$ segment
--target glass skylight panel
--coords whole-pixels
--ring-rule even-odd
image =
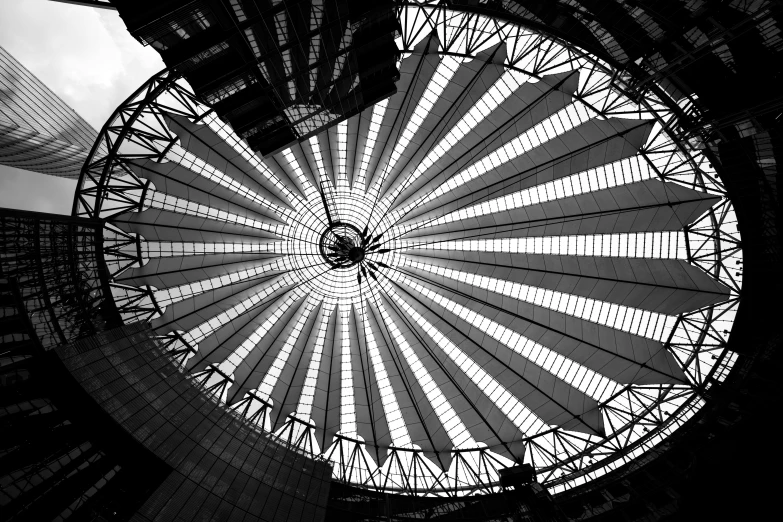
[[[305,116],[302,120],[294,124],[294,127],[300,135],[306,135],[323,128],[332,121],[336,120],[338,116],[327,110],[322,110],[316,105],[310,106],[299,106],[299,108],[304,108],[305,115],[301,113],[295,116],[291,115],[291,108],[286,108],[284,111],[289,119],[296,119],[301,116]]]
[[[447,298],[428,289],[406,277],[399,277],[399,280],[425,296],[433,300],[465,321],[548,372],[595,399],[600,403],[612,396],[622,386],[612,380],[532,340],[525,337],[514,331]]]
[[[216,208],[183,199],[172,195],[150,190],[145,201],[152,207],[173,212],[206,218],[212,220],[233,223],[258,229],[277,234],[285,234],[286,226],[281,224],[273,224],[268,222],[242,216]]]
[[[238,22],[244,22],[247,18],[239,0],[230,0],[230,3]]]
[[[170,257],[198,255],[258,253],[265,253],[284,254],[288,252],[287,243],[279,240],[266,242],[248,243],[212,242],[183,242],[161,241],[146,241],[141,244],[144,257],[150,258],[159,257]]]
[[[372,115],[366,140],[360,163],[360,167],[354,185],[363,189],[366,182],[366,174],[369,167],[369,162],[375,147],[377,138],[386,110],[388,99],[386,99],[373,106]]]
[[[357,430],[356,425],[356,415],[354,397],[354,389],[351,358],[353,351],[351,346],[349,322],[349,316],[350,310],[345,307],[338,307],[339,318],[338,323],[338,327],[341,331],[341,346],[334,349],[341,351],[341,368],[340,372],[341,384],[340,421],[340,431],[343,435],[351,437],[356,437]]]
[[[382,184],[385,178],[394,167],[396,163],[406,149],[433,107],[461,63],[461,59],[450,56],[444,56],[435,71],[426,88],[409,118],[397,141],[386,166],[383,170],[377,184]]]
[[[246,28],[245,31],[245,36],[256,58],[261,58],[262,55],[252,28]],[[264,74],[265,78],[269,81],[269,74]]]
[[[288,33],[288,19],[286,9],[275,14],[274,21],[278,38],[278,45],[281,47],[287,46],[289,40]],[[284,49],[281,54],[282,60],[286,75],[289,78],[293,76],[293,67],[290,49]],[[287,82],[288,86],[290,99],[293,100],[297,99],[296,85],[292,79]]]
[[[530,78],[527,74],[513,70],[507,70],[451,129],[447,135],[436,145],[432,149],[416,168],[414,172],[407,177],[406,182],[402,184],[391,194],[386,198],[393,200],[401,192],[411,184],[445,154],[457,143],[487,117],[504,101],[523,84]]]
[[[348,56],[346,50],[352,42],[352,31],[349,25],[345,30],[340,42],[338,49],[338,54],[336,58],[332,74],[331,81],[332,84],[342,75],[346,60]]]
[[[438,250],[451,250],[471,252],[500,252],[520,254],[530,254],[638,258],[688,259],[688,251],[684,232],[680,231],[581,235],[541,236],[493,239],[473,239],[445,241],[424,241],[408,240],[404,242],[405,247]],[[655,243],[661,244],[659,256],[653,255]]]
[[[209,93],[204,95],[207,100],[211,105],[219,102],[247,88],[252,85],[258,83],[254,76],[236,78],[229,82],[224,84],[219,88]]]
[[[347,154],[348,125],[347,121],[343,121],[337,124],[337,168],[336,177],[338,190],[345,191],[349,189],[348,184],[348,179],[346,170]]]
[[[411,209],[431,201],[525,153],[556,137],[554,130],[550,130],[551,136],[547,135],[545,128],[550,119],[558,118],[564,130],[569,130],[589,120],[591,116],[587,109],[580,103],[576,102],[567,106],[501,147],[479,160],[449,179],[427,195],[421,197],[397,212],[402,215]]]
[[[271,210],[279,214],[284,214],[287,210],[282,208],[266,199],[257,193],[224,173],[195,155],[185,150],[180,146],[175,144],[169,151],[166,158],[179,164],[193,172],[201,175],[219,185],[227,188],[249,200]]]
[[[305,176],[296,158],[290,148],[289,148],[282,151],[281,153],[294,171],[301,186],[303,186],[305,195],[309,201],[316,192],[316,190],[312,185],[312,184]]]
[[[267,319],[238,347],[219,365],[219,369],[226,375],[232,375],[236,368],[255,347],[272,327],[278,322],[280,318],[302,295],[295,289],[286,296],[274,310],[271,316]]]
[[[298,417],[304,420],[311,419],[313,401],[316,391],[316,386],[320,367],[322,363],[322,358],[327,326],[329,320],[330,314],[337,313],[336,306],[334,309],[325,307],[320,323],[316,322],[317,334],[312,355],[303,386],[302,387],[296,413]]]
[[[326,171],[321,153],[319,142],[317,137],[311,137],[309,140],[309,144],[312,150],[319,178],[318,180],[323,188],[325,184],[331,185],[331,180]]]
[[[625,4],[620,4],[628,13],[636,19],[645,31],[653,40],[657,40],[663,36],[664,30],[641,8]]]
[[[554,310],[599,324],[659,341],[665,341],[670,333],[676,319],[675,317],[575,295],[547,289],[431,265],[406,257],[403,266],[408,266],[436,274],[533,304]]]
[[[529,436],[544,432],[548,427],[543,421],[506,389],[493,377],[455,345],[436,328],[417,312],[410,303],[399,296],[396,291],[386,290],[398,306],[407,312],[414,320],[471,380],[517,427],[524,434]],[[426,289],[406,278],[402,278],[403,282],[426,295]],[[438,295],[427,295],[438,299]]]
[[[323,14],[323,0],[312,0],[311,6],[310,23],[309,29],[311,33],[319,30],[321,26]],[[308,65],[311,67],[317,63],[320,57],[321,40],[321,36],[320,32],[316,32],[310,39],[310,44]],[[310,86],[310,92],[314,93],[319,69],[315,68],[309,70]]]
[[[386,420],[390,430],[394,447],[410,447],[412,443],[398,403],[395,396],[395,392],[390,381],[374,335],[372,330],[365,320],[365,330],[359,335],[365,335],[365,340],[369,357],[380,394]],[[362,308],[362,313],[365,317],[369,314],[367,308]]]
[[[448,434],[455,448],[476,447],[476,441],[472,438],[467,429],[436,383],[405,338],[382,303],[378,302],[377,305],[383,318],[387,325],[390,335],[400,352],[404,361],[410,368],[443,426]]]
[[[428,221],[423,224],[414,223],[403,227],[404,231],[448,223],[457,220],[466,219],[565,198],[654,178],[656,175],[646,162],[637,157],[633,157],[591,169],[552,181],[451,213],[437,219]]]
[[[186,342],[195,348],[198,343],[209,335],[235,318],[241,315],[254,306],[260,303],[279,289],[297,284],[300,281],[288,272],[267,283],[264,283],[260,286],[258,291],[227,310],[222,312],[201,324],[188,332],[183,336]]]
[[[290,269],[290,265],[285,258],[262,264],[246,269],[199,281],[156,291],[155,296],[156,301],[160,307],[165,307],[171,304],[193,297],[202,293],[229,285],[240,283],[248,279],[259,277],[266,273],[274,271],[282,271]]]
[[[269,401],[274,387],[278,384],[279,378],[287,362],[300,335],[303,335],[303,328],[318,303],[309,296],[305,303],[305,309],[299,316],[285,343],[277,355],[274,361],[268,370],[257,390],[257,394],[264,400]],[[282,405],[273,405],[278,408]]]
[[[301,201],[299,197],[288,187],[262,162],[258,158],[238,136],[234,133],[233,129],[214,115],[214,112],[204,116],[203,121],[251,165],[267,180],[283,193],[290,202],[296,203]]]

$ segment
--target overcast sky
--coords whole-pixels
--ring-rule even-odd
[[[99,130],[116,107],[142,83],[164,67],[159,55],[149,47],[144,47],[129,35],[123,23],[116,12],[77,6],[44,0],[0,0],[0,44],[95,128]],[[76,181],[33,173],[0,165],[0,207],[70,214]]]

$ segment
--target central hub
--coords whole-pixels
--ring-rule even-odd
[[[345,269],[356,265],[362,262],[365,256],[365,251],[362,244],[363,240],[361,233],[358,228],[350,224],[339,222],[335,222],[322,234],[319,243],[320,254],[325,261],[334,268]]]
[[[365,253],[363,248],[359,247],[354,247],[349,250],[348,256],[350,260],[354,263],[360,263],[364,259]]]

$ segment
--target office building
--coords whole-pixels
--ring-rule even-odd
[[[42,82],[4,49],[0,46],[0,164],[44,174],[77,179],[85,160],[97,138],[97,132]]]

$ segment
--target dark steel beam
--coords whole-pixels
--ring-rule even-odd
[[[109,0],[49,0],[56,2],[86,7],[90,7],[109,10],[115,10],[116,12],[116,7],[112,5]]]

